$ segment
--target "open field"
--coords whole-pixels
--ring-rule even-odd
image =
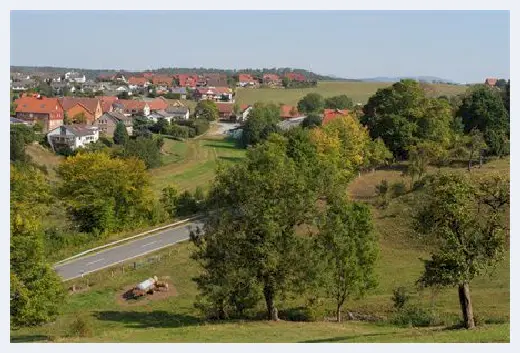
[[[165,145],[163,149],[167,153],[163,158],[164,166],[150,170],[154,189],[158,192],[168,185],[172,183],[180,190],[189,190],[193,191],[198,185],[206,189],[214,176],[218,163],[223,163],[236,162],[245,156],[245,150],[236,148],[233,141],[226,140],[221,137],[200,137],[202,138],[186,140],[182,142],[173,140],[165,139]]]
[[[392,315],[392,290],[399,285],[412,289],[412,303],[435,310],[445,325],[433,328],[402,328],[383,323],[349,321],[339,324],[323,320],[332,316],[333,304],[325,300],[318,308],[318,322],[297,322],[281,321],[276,323],[257,320],[250,321],[206,322],[193,306],[197,290],[192,279],[200,270],[190,256],[194,246],[187,242],[159,251],[144,259],[136,260],[138,264],[135,270],[130,262],[126,267],[119,266],[90,275],[86,278],[68,282],[66,286],[76,285],[86,289],[70,296],[62,314],[54,324],[11,331],[11,341],[106,342],[509,342],[510,267],[507,256],[489,276],[478,277],[470,285],[475,314],[480,323],[500,323],[479,326],[475,331],[447,329],[460,320],[457,289],[449,288],[438,291],[413,291],[413,286],[422,269],[421,257],[428,257],[428,248],[416,239],[408,226],[410,210],[406,200],[415,194],[412,193],[392,200],[385,210],[372,207],[376,232],[379,236],[380,250],[377,271],[379,286],[364,299],[348,301],[344,309],[386,318]],[[148,301],[145,305],[122,305],[118,297],[125,288],[153,275],[167,279],[174,286],[176,294],[161,300]],[[352,197],[372,203],[374,195],[374,186],[384,178],[391,182],[402,180],[408,182],[396,168],[362,175],[350,184],[349,192]],[[89,337],[67,336],[68,327],[80,315],[88,316],[94,333]],[[474,173],[509,172],[509,158],[490,162],[481,169],[475,168]],[[303,298],[288,298],[277,302],[279,310],[297,307],[303,303]],[[201,140],[194,150],[201,154],[215,143],[211,140]],[[263,311],[262,301],[257,310]]]
[[[354,103],[359,103],[364,104],[368,101],[369,97],[376,93],[377,89],[386,87],[391,85],[391,83],[370,82],[348,82],[326,81],[319,81],[317,87],[313,88],[295,89],[272,89],[268,88],[250,89],[237,88],[236,100],[238,104],[253,104],[260,101],[265,102],[283,103],[290,105],[296,105],[299,100],[308,93],[318,93],[326,97],[345,94],[353,99]],[[430,85],[433,89],[433,95],[455,95],[463,92],[468,88],[465,86],[461,86],[441,84]]]

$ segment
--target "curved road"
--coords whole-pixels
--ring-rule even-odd
[[[117,264],[175,244],[181,241],[189,239],[190,230],[198,226],[202,228],[203,224],[199,220],[180,226],[161,231],[155,234],[134,240],[119,246],[109,248],[88,256],[78,258],[56,266],[54,268],[64,281],[73,279]]]

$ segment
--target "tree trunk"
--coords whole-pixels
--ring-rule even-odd
[[[469,289],[469,284],[466,282],[462,282],[464,283],[459,284],[458,290],[459,298],[460,303],[464,321],[464,324],[467,329],[471,329],[475,328],[475,323],[473,313],[472,303],[471,301]]]
[[[277,321],[279,320],[278,316],[278,312],[274,304],[274,291],[271,285],[264,285],[264,295],[266,303],[267,311],[269,320]]]
[[[479,167],[480,169],[483,165],[483,157],[481,153],[479,156]]]
[[[337,305],[336,312],[336,316],[338,324],[340,321],[341,323],[341,306],[339,305]]]

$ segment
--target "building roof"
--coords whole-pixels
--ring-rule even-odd
[[[25,96],[15,100],[16,108],[16,113],[30,113],[49,114],[50,118],[54,118],[54,113],[55,113],[63,109],[60,103],[57,98],[49,98],[41,96],[39,98],[31,96]]]
[[[138,100],[119,99],[113,103],[116,104],[121,105],[124,109],[129,111],[134,110],[143,110],[147,104],[147,102]]]
[[[26,121],[12,117],[10,117],[10,124],[19,124],[28,125],[28,123]]]
[[[66,129],[74,135],[78,137],[85,136],[94,135],[94,134],[96,130],[97,132],[98,128],[97,126],[89,125],[63,125],[57,128],[64,128]]]
[[[329,109],[325,109],[323,115],[322,125],[326,125],[326,124],[340,116],[346,116],[349,114],[349,110]]]
[[[280,77],[276,74],[264,74],[263,76],[263,80],[268,80],[275,81],[280,79]]]
[[[86,110],[93,114],[96,112],[97,107],[100,103],[98,98],[88,98],[68,97],[61,97],[63,98],[59,98],[59,100],[65,110],[69,110],[70,109],[78,104],[82,105]]]
[[[287,78],[290,80],[297,81],[305,81],[306,79],[304,75],[299,73],[288,72],[290,73],[286,73],[285,76]]]
[[[211,94],[218,95],[227,94],[231,94],[232,92],[230,88],[228,87],[199,87],[195,90],[200,94]]]
[[[216,103],[219,113],[228,114],[234,113],[233,112],[233,108],[234,104],[232,103]]]
[[[253,75],[248,74],[239,74],[238,77],[238,81],[241,82],[252,82],[257,80],[252,76]]]
[[[155,85],[159,85],[163,84],[169,86],[171,86],[173,83],[173,77],[169,76],[153,76],[152,79],[152,83]]]
[[[107,118],[112,118],[113,120],[120,121],[125,121],[132,120],[132,118],[130,117],[125,116],[125,115],[118,112],[112,111],[114,112],[108,112],[103,114],[102,117]]]
[[[148,79],[144,77],[137,77],[133,76],[128,78],[128,84],[132,85],[143,86],[148,82]]]
[[[298,111],[296,107],[288,105],[281,105],[280,108],[280,114],[281,118],[286,119],[300,117],[301,115]]]
[[[307,117],[304,116],[299,117],[287,119],[278,123],[278,126],[283,130],[287,130],[293,127],[296,127],[302,124],[303,120]]]
[[[199,79],[197,75],[185,74],[179,74],[178,73],[177,78],[179,82],[179,86],[184,87],[188,86],[193,87],[195,87]]]
[[[100,102],[102,110],[103,113],[108,112],[112,109],[111,108],[112,104],[119,98],[116,96],[98,96],[96,97]]]
[[[159,97],[147,102],[151,110],[165,110],[168,105],[167,101],[162,97]]]
[[[182,106],[177,106],[169,105],[165,110],[166,113],[173,114],[180,114],[184,115],[189,111],[188,107]]]
[[[175,87],[171,89],[171,92],[175,94],[187,94],[187,90],[186,87]]]

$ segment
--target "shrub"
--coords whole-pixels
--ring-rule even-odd
[[[396,312],[392,318],[391,317],[390,323],[399,326],[424,327],[435,326],[439,325],[439,320],[437,316],[430,310],[426,310],[415,306],[410,306]]]
[[[92,326],[93,326],[90,317],[86,316],[78,316],[72,323],[69,328],[68,335],[70,337],[88,337],[92,336],[93,331]]]
[[[291,308],[279,311],[279,318],[283,320],[290,321],[298,321],[311,322],[317,320],[315,311],[313,309],[306,307],[299,307],[295,308]]]
[[[396,310],[401,310],[406,304],[410,298],[410,297],[407,292],[406,288],[401,286],[393,290],[393,295],[392,299],[394,303],[394,308],[398,309]]]
[[[391,185],[391,189],[393,197],[397,197],[405,195],[407,192],[406,184],[404,182],[400,181],[401,182],[396,182]]]

